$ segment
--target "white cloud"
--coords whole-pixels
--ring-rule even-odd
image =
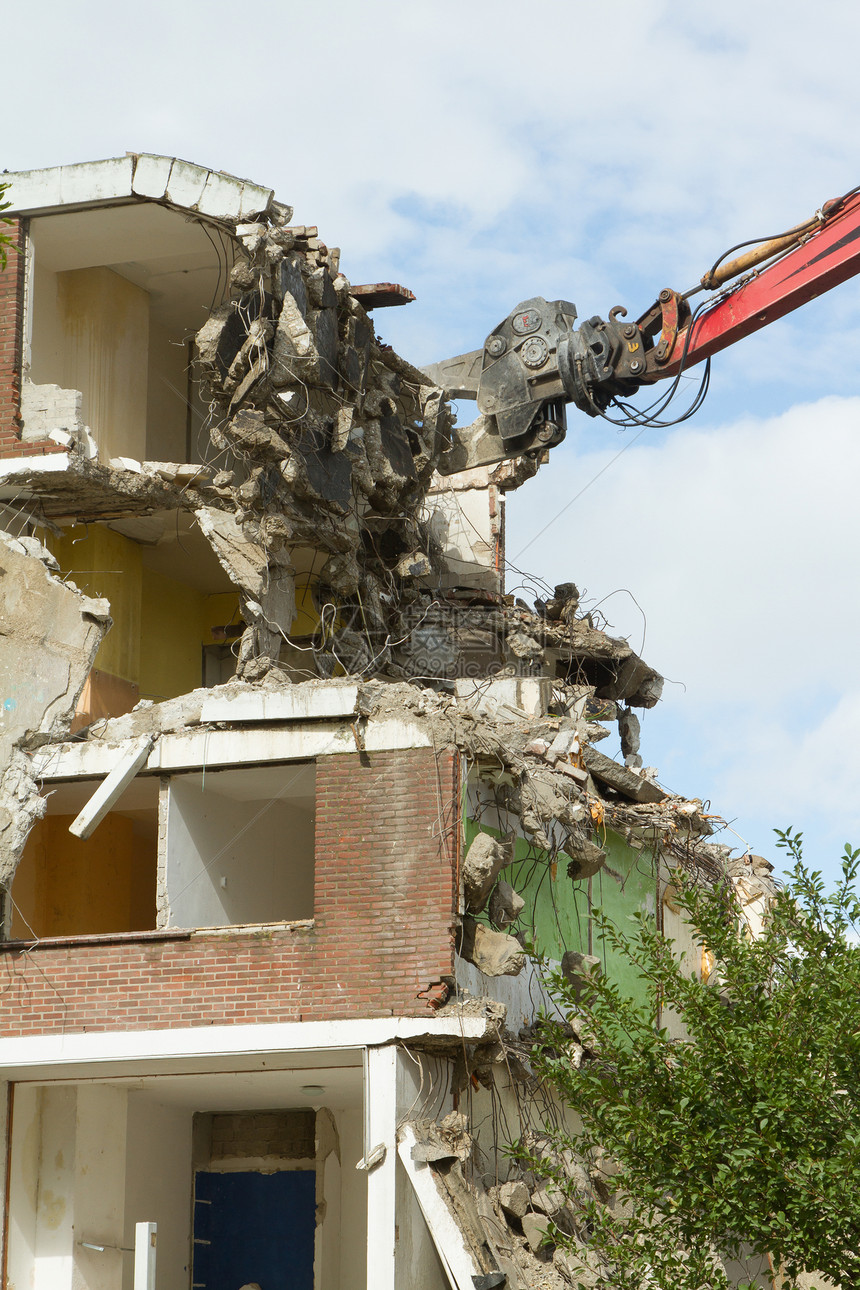
[[[646,659],[682,686],[668,686],[660,711],[647,715],[642,750],[677,790],[710,796],[719,812],[742,817],[739,831],[756,831],[756,846],[771,845],[770,827],[800,821],[816,839],[860,837],[860,673],[854,663],[860,637],[857,565],[860,558],[860,512],[856,499],[860,462],[860,398],[828,397],[773,418],[744,418],[730,425],[678,429],[656,446],[634,445],[523,554],[522,563],[555,582],[575,578],[602,607],[617,631],[641,646],[642,616],[629,596],[610,592],[627,587],[647,616]],[[618,450],[617,444],[601,453],[560,450],[535,481],[508,502],[508,551],[516,564],[516,554]]]
[[[526,564],[553,580],[580,578],[596,599],[619,587],[629,587],[648,615],[648,652],[657,664],[687,684],[694,698],[719,685],[751,703],[766,692],[770,701],[783,698],[797,685],[799,672],[814,685],[834,682],[834,643],[860,639],[860,602],[856,596],[856,567],[860,550],[860,513],[855,500],[860,470],[860,398],[827,397],[774,418],[745,418],[731,425],[691,428],[687,422],[654,447],[644,439],[631,447],[522,556]],[[515,564],[520,551],[610,459],[625,442],[614,437],[606,451],[578,456],[574,449],[559,449],[537,478],[508,502],[508,551]],[[629,603],[617,598],[607,614],[635,642],[641,634],[641,617]]]

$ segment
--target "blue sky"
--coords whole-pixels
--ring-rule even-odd
[[[416,292],[417,303],[379,316],[381,334],[417,364],[471,349],[522,299],[535,295],[572,299],[584,318],[624,303],[635,316],[667,285],[685,290],[731,243],[779,232],[858,182],[860,6],[822,0],[813,9],[791,0],[694,6],[670,0],[608,6],[548,0],[539,9],[509,0],[320,0],[245,10],[218,0],[153,3],[133,11],[91,0],[74,6],[30,0],[16,59],[7,64],[5,166],[10,170],[116,155],[128,149],[175,154],[265,183],[343,252],[342,268],[353,281],[398,280]],[[844,841],[860,841],[860,715],[857,479],[860,473],[860,277],[715,359],[710,396],[695,421],[637,439],[572,506],[567,503],[630,439],[574,413],[568,439],[538,476],[508,501],[508,552],[548,582],[573,579],[637,648],[647,619],[644,656],[671,679],[664,702],[644,717],[643,754],[671,788],[709,800],[753,849],[774,857],[771,829],[789,824],[805,829],[809,858],[831,871]],[[567,506],[562,517],[534,542],[538,529]]]

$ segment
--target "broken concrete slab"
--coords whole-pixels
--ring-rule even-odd
[[[89,598],[50,574],[42,559],[30,555],[17,538],[0,532],[0,575],[3,579],[3,621],[0,644],[0,764],[5,764],[5,754],[12,745],[34,747],[41,743],[61,739],[68,731],[80,694],[101,640],[111,625],[109,603],[104,599]]]
[[[582,751],[582,760],[588,771],[596,778],[616,791],[638,803],[656,803],[665,801],[667,794],[655,784],[619,764],[595,749],[585,746]]]
[[[500,870],[510,864],[513,858],[513,842],[498,840],[487,833],[479,833],[473,840],[466,854],[463,864],[463,883],[466,908],[472,912],[480,912],[486,903]]]
[[[152,736],[146,735],[133,742],[124,749],[111,771],[69,827],[69,832],[83,840],[88,839],[119,798],[124,790],[147,760],[154,740]]]
[[[27,753],[49,742],[64,739],[70,729],[76,706],[99,645],[111,624],[108,601],[89,598],[52,575],[44,558],[30,553],[26,545],[11,535],[0,531],[0,575],[3,579],[4,614],[0,637],[0,797],[0,882],[8,882],[15,870],[31,826],[44,812]]]
[[[312,682],[283,689],[241,691],[221,694],[212,691],[202,704],[199,718],[203,722],[265,722],[319,720],[350,716],[356,712],[359,690],[357,684],[334,681],[328,683]]]
[[[265,658],[277,661],[283,641],[287,639],[296,615],[294,570],[285,548],[253,539],[243,525],[230,513],[209,506],[194,510],[198,525],[209,541],[219,563],[240,591],[243,614],[248,624],[240,645],[237,672],[240,677],[253,660]]]
[[[548,751],[556,757],[568,756],[572,754],[577,754],[580,750],[580,744],[578,736],[576,720],[567,719],[562,724]]]
[[[30,757],[19,748],[13,748],[7,753],[7,760],[0,773],[0,885],[7,886],[11,881],[32,827],[45,813],[47,805],[46,799],[40,795],[40,782],[35,775]]]
[[[425,1120],[411,1122],[416,1140],[411,1152],[411,1159],[417,1162],[437,1162],[454,1159],[466,1160],[472,1151],[473,1139],[468,1130],[468,1118],[457,1111],[451,1113],[440,1122]]]
[[[491,930],[467,915],[463,920],[458,944],[459,954],[486,976],[517,976],[525,965],[526,954],[519,942],[513,936]]]

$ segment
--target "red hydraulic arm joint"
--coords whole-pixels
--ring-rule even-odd
[[[753,270],[693,320],[686,298],[671,290],[662,291],[658,302],[638,322],[645,336],[660,339],[646,352],[646,382],[668,377],[705,359],[799,307],[860,272],[860,192],[825,205],[817,218],[808,224],[809,231],[792,232],[706,275],[702,282],[705,289],[712,289],[747,267],[790,247],[779,259],[758,270]]]

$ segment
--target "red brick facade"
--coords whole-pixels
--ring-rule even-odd
[[[391,1016],[428,1014],[428,1004],[417,995],[454,969],[452,927],[458,884],[460,822],[459,759],[453,751],[416,750],[323,757],[317,764],[315,922],[271,931],[143,934],[21,949],[20,943],[0,948],[0,1035],[15,1035]]]
[[[25,220],[11,219],[11,226],[0,228],[13,242],[15,249],[9,249],[6,269],[0,273],[0,458],[40,455],[64,451],[63,447],[50,440],[21,443],[20,396],[23,362],[24,302],[26,274],[25,249]]]

